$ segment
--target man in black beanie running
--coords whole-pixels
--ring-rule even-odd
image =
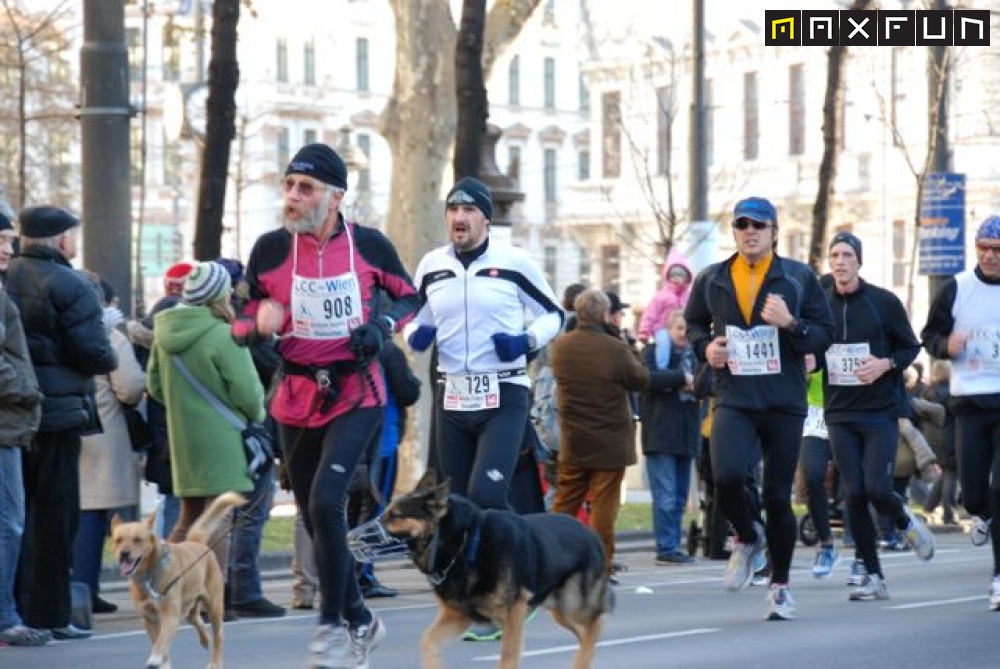
[[[355,563],[347,547],[345,511],[348,489],[354,470],[379,437],[385,405],[381,366],[376,362],[384,342],[418,307],[417,293],[391,242],[377,230],[346,221],[339,209],[347,187],[347,168],[334,150],[322,143],[302,147],[288,164],[282,184],[284,227],[261,236],[253,246],[246,270],[250,298],[243,311],[254,319],[234,323],[234,338],[250,343],[258,337],[281,336],[277,348],[282,360],[273,389],[270,411],[279,426],[280,444],[298,509],[313,540],[321,600],[319,624],[310,646],[308,667],[317,669],[368,666],[368,654],[385,637],[385,625],[366,607],[354,575]],[[373,319],[379,288],[388,295],[392,303],[379,317]]]
[[[411,350],[423,351],[438,342],[438,371],[444,380],[436,390],[435,407],[437,427],[436,453],[453,492],[467,497],[482,508],[509,509],[510,487],[529,415],[531,382],[527,374],[527,354],[541,348],[561,330],[563,315],[557,299],[536,262],[523,250],[490,239],[490,221],[494,213],[490,189],[476,178],[461,178],[447,194],[445,216],[451,242],[424,255],[415,274],[422,305],[413,322],[404,331]],[[499,628],[469,631],[468,640],[492,640],[500,637]],[[525,308],[535,315],[530,327],[525,323]]]

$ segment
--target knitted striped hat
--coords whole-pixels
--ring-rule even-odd
[[[225,297],[231,286],[229,274],[225,268],[217,262],[197,262],[185,279],[183,298],[184,302],[191,305],[206,305]]]

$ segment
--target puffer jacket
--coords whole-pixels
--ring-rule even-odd
[[[30,355],[40,388],[44,394],[40,432],[65,432],[83,435],[99,432],[100,428],[94,397],[94,376],[111,373],[117,366],[117,359],[102,322],[102,310],[95,287],[86,277],[74,269],[58,250],[42,246],[30,246],[11,262],[7,277],[7,293],[19,308]]]

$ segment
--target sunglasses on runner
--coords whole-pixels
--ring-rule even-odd
[[[754,220],[747,218],[739,218],[732,223],[733,228],[737,230],[743,231],[750,227],[759,231],[767,229],[772,225],[768,222],[763,222]]]
[[[983,244],[976,244],[976,248],[978,252],[985,253],[991,252],[996,255],[1000,255],[1000,246],[996,246]]]

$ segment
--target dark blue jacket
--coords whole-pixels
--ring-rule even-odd
[[[45,396],[42,405],[41,432],[62,432],[88,434],[101,431],[95,403],[93,376],[109,373],[117,367],[117,359],[102,322],[102,310],[95,287],[87,278],[73,268],[57,249],[41,246],[28,246],[20,256],[11,261],[6,284],[8,294],[19,308],[30,353],[40,387]]]
[[[696,365],[693,351],[689,348],[680,349],[672,347],[670,361],[666,369],[660,372],[671,380],[655,390],[651,389],[642,394],[640,406],[642,452],[646,455],[668,455],[696,457],[701,443],[699,403],[693,394],[679,392],[685,382],[682,364],[686,359],[693,375]],[[647,367],[652,371],[656,371],[656,343],[643,348],[642,355]]]
[[[760,314],[768,294],[780,294],[799,323],[794,331],[779,330],[781,374],[756,376],[733,376],[727,368],[713,370],[714,376],[713,390],[716,406],[753,411],[774,411],[804,416],[806,412],[806,377],[803,356],[808,353],[821,356],[831,341],[833,324],[829,306],[813,271],[803,263],[774,255],[752,310],[751,323],[746,322],[739,308],[731,273],[734,256],[705,268],[696,278],[685,312],[687,335],[699,359],[705,361],[705,348],[716,336],[725,336],[727,326],[732,325],[744,329],[766,324]]]

